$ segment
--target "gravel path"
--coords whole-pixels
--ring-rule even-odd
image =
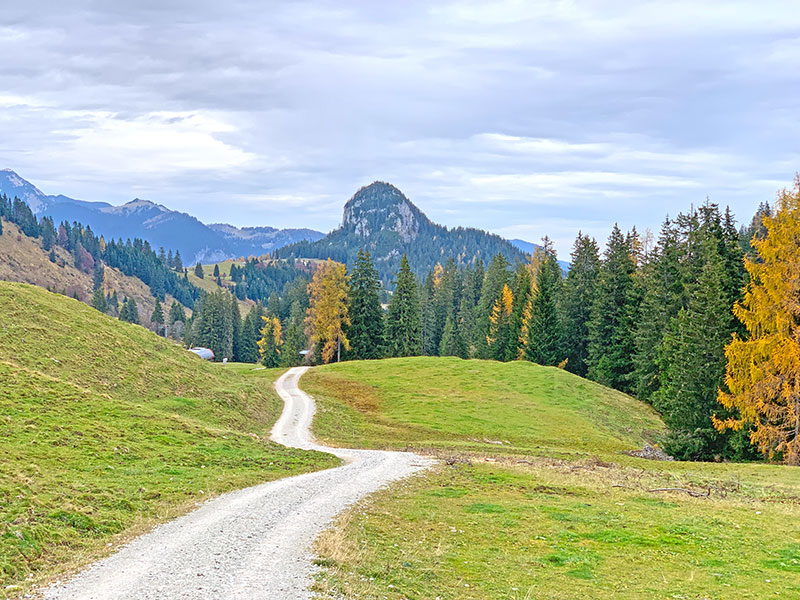
[[[357,500],[385,485],[429,466],[430,461],[409,453],[326,448],[314,442],[309,429],[314,411],[314,401],[297,387],[297,382],[308,367],[290,369],[275,384],[285,404],[283,412],[272,431],[272,439],[284,445],[329,452],[345,460],[346,464],[338,468],[291,477],[229,493],[208,502],[194,512],[158,527],[132,542],[110,557],[96,563],[66,583],[53,586],[44,591],[44,598],[51,600],[113,600],[118,599],[155,600],[209,600],[213,599],[250,600],[290,600],[311,598],[309,587],[314,569],[310,546],[336,515]]]

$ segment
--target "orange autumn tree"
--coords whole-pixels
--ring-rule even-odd
[[[338,353],[340,345],[349,350],[350,345],[343,329],[350,324],[347,305],[348,291],[346,265],[329,260],[320,264],[308,286],[309,306],[306,319],[312,348],[322,343],[322,362],[329,363]]]
[[[784,190],[779,196],[774,216],[763,217],[767,235],[752,241],[758,258],[745,260],[745,266],[750,276],[743,300],[734,306],[734,313],[747,329],[748,339],[733,338],[726,348],[727,367],[726,382],[729,391],[719,391],[718,400],[723,406],[735,412],[737,416],[713,421],[718,430],[728,429],[739,430],[748,425],[752,429],[751,442],[771,458],[779,455],[787,464],[800,465],[800,178],[796,178],[793,192]]]

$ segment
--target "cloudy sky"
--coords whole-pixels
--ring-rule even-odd
[[[471,225],[534,241],[549,233],[564,258],[579,228],[604,240],[612,223],[657,229],[662,218],[705,200],[731,205],[740,220],[748,220],[760,201],[769,200],[800,171],[800,12],[794,2],[595,2],[591,1],[401,2],[128,1],[5,2],[0,19],[0,167],[12,168],[46,192],[122,204],[137,195],[192,214],[207,222],[330,229],[340,224],[342,204],[361,186],[377,179],[393,182],[434,220],[446,225]]]

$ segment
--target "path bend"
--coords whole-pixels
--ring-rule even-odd
[[[291,477],[235,491],[215,498],[191,513],[159,526],[128,544],[107,558],[95,563],[68,581],[51,586],[43,592],[43,597],[48,600],[304,600],[311,598],[310,586],[315,570],[311,546],[318,535],[331,524],[334,517],[356,501],[390,483],[428,467],[432,462],[415,454],[400,452],[329,448],[315,442],[310,430],[315,408],[312,398],[299,389],[298,381],[308,367],[289,369],[274,385],[284,404],[282,414],[272,429],[271,439],[283,445],[332,453],[346,461],[341,467]]]

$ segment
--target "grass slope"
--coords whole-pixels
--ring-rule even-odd
[[[3,220],[3,232],[0,236],[0,280],[27,283],[62,293],[71,297],[75,294],[81,300],[87,303],[91,302],[93,292],[92,273],[87,274],[75,267],[71,253],[58,246],[53,247],[57,262],[51,262],[47,252],[41,247],[41,240],[24,235],[15,224]],[[117,269],[106,267],[104,291],[108,293],[116,291],[121,302],[123,298],[134,298],[137,304],[140,318],[143,324],[148,325],[155,306],[155,298],[151,293],[149,287],[136,277],[127,276]],[[174,299],[167,294],[165,304],[168,309]],[[185,309],[190,316],[191,309]]]
[[[623,394],[553,367],[541,367],[528,362],[463,361],[456,358],[406,358],[380,361],[348,362],[313,370],[303,378],[303,387],[315,396],[324,399],[315,422],[315,432],[329,443],[346,445],[354,443],[371,448],[438,448],[546,455],[609,452],[638,448],[657,431],[663,429],[663,423],[651,408]]]
[[[0,597],[23,593],[29,586],[86,563],[156,523],[186,511],[210,496],[243,486],[333,465],[336,460],[327,455],[283,448],[265,439],[282,406],[271,386],[279,371],[253,370],[252,365],[221,365],[204,362],[180,347],[140,327],[116,321],[79,302],[28,285],[0,282],[0,535]]]
[[[663,426],[650,408],[628,397],[560,371],[523,363],[508,364],[441,358],[414,358],[332,365],[310,371],[300,383],[318,399],[317,435],[345,445],[362,436],[364,446],[426,449],[449,460],[437,469],[380,493],[349,512],[317,543],[321,564],[327,567],[317,586],[318,598],[356,599],[662,599],[800,598],[800,469],[764,464],[714,464],[651,462],[621,454],[622,450],[638,447],[650,432]],[[649,492],[669,487],[692,489],[709,496],[696,498],[681,492]]]

